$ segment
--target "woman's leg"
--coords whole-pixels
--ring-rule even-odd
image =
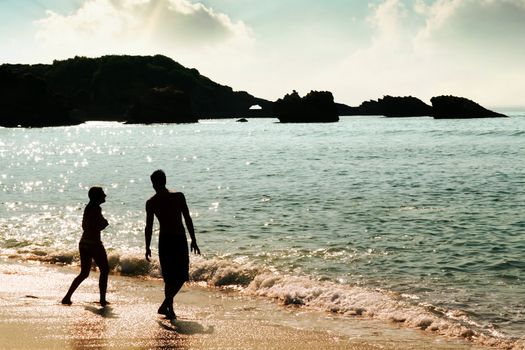
[[[99,280],[100,300],[100,304],[105,307],[107,303],[106,299],[107,283],[108,283],[109,267],[107,256],[107,254],[104,247],[102,246],[97,247],[95,253],[93,257],[98,267],[100,272]]]
[[[73,281],[68,291],[62,300],[62,304],[71,305],[71,297],[82,281],[86,279],[89,275],[91,267],[92,256],[90,250],[84,247],[79,247],[80,258],[81,262],[81,270],[79,274]]]

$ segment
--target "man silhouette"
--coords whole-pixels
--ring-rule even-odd
[[[146,211],[147,215],[145,231],[146,249],[145,259],[150,262],[151,252],[150,247],[154,217],[157,217],[160,226],[159,239],[159,257],[162,275],[165,285],[165,298],[158,310],[158,314],[162,314],[171,319],[176,318],[173,308],[173,299],[185,282],[189,280],[189,255],[186,235],[182,220],[183,217],[191,239],[191,251],[199,255],[201,253],[197,245],[193,224],[185,198],[183,193],[169,191],[166,187],[166,174],[161,170],[157,170],[149,176],[156,194],[146,202]]]

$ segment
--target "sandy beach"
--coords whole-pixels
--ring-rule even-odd
[[[244,296],[236,292],[215,290],[196,285],[185,286],[176,298],[177,321],[170,321],[156,314],[156,309],[162,298],[162,281],[110,275],[108,299],[112,304],[102,309],[98,304],[97,272],[93,272],[73,296],[73,306],[62,306],[59,301],[76,273],[76,268],[26,263],[22,264],[9,260],[1,260],[0,265],[0,342],[2,349],[195,349],[471,349],[483,349],[467,343],[428,335],[418,331],[400,328],[375,321],[334,317],[326,313],[305,310],[301,308],[286,308],[272,301]]]

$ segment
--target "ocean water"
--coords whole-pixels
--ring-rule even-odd
[[[232,287],[242,293],[280,299],[283,303],[324,310],[345,316],[383,319],[440,334],[468,338],[479,343],[503,346],[525,346],[525,113],[517,112],[509,119],[439,120],[424,118],[345,117],[335,124],[278,124],[275,119],[255,119],[239,124],[232,119],[207,121],[186,125],[127,125],[94,121],[79,126],[37,129],[0,129],[0,256],[23,260],[33,260],[63,264],[77,264],[77,245],[81,232],[80,224],[89,186],[101,185],[109,196],[101,208],[110,225],[102,234],[113,270],[124,275],[158,275],[158,266],[144,262],[144,202],[154,193],[149,180],[150,172],[159,168],[166,170],[169,188],[185,192],[203,256],[192,258],[191,277],[196,281],[205,281],[212,286]]]

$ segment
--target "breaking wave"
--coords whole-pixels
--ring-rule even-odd
[[[220,259],[208,259],[199,258],[193,260],[190,273],[193,281],[203,281],[210,285],[219,287],[230,286],[238,288],[244,294],[271,298],[280,301],[282,304],[315,309],[351,317],[374,318],[441,335],[466,339],[478,344],[508,349],[525,349],[525,339],[510,339],[491,326],[484,326],[472,321],[464,311],[439,308],[429,304],[417,302],[417,298],[403,295],[395,292],[337,283],[329,281],[320,281],[304,276],[287,276],[250,265],[230,262]]]
[[[490,325],[481,325],[475,322],[464,311],[441,308],[427,303],[420,303],[417,297],[380,289],[375,289],[323,280],[319,281],[307,276],[289,276],[257,266],[246,261],[238,262],[227,259],[196,257],[192,257],[190,271],[191,282],[204,283],[211,287],[235,289],[243,294],[274,299],[287,306],[308,308],[338,314],[344,316],[377,319],[436,334],[456,338],[463,338],[477,344],[506,349],[521,350],[525,349],[525,338],[510,338]],[[136,252],[127,252],[123,253],[107,252],[111,272],[122,275],[160,278],[159,264],[154,259],[150,262],[146,262],[143,255]],[[65,265],[79,264],[78,251],[69,250],[49,252],[40,248],[23,247],[23,248],[3,250],[1,255],[11,258]]]
[[[154,261],[149,262],[145,260],[144,255],[134,252],[130,252],[118,253],[108,249],[108,261],[111,272],[126,276],[148,276],[157,278],[161,276],[158,263]],[[59,249],[47,250],[41,247],[34,247],[28,246],[23,248],[13,249],[3,249],[1,256],[26,261],[35,261],[59,265],[74,265],[80,263],[78,250],[66,249]]]

